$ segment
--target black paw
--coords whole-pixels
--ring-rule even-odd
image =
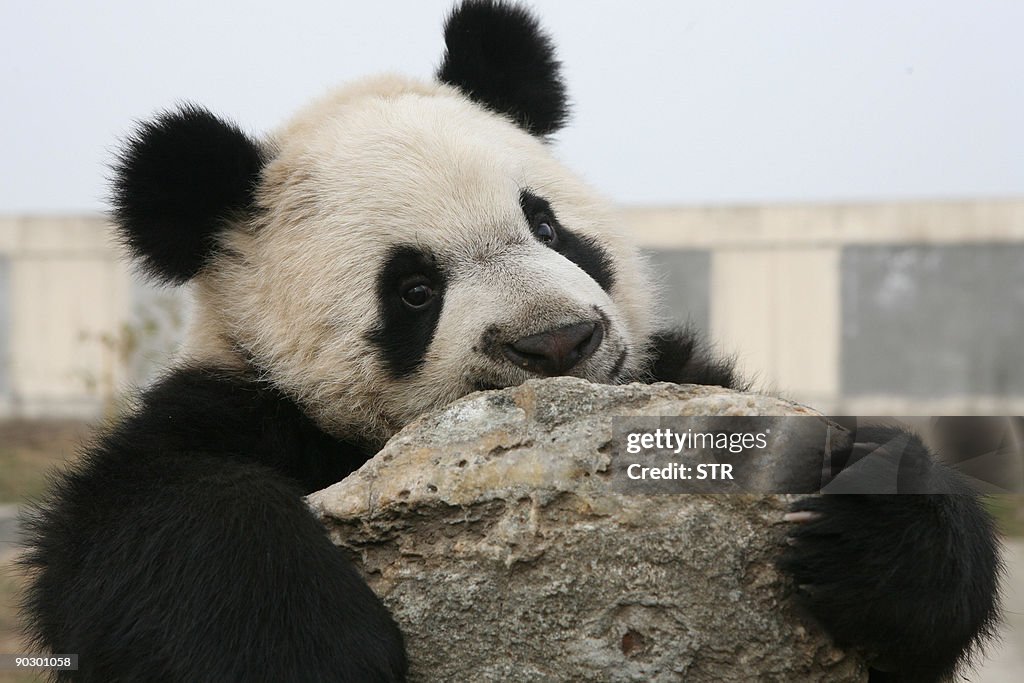
[[[778,566],[793,577],[801,601],[826,628],[838,644],[864,649],[877,669],[892,672],[889,681],[938,681],[949,676],[968,659],[979,642],[989,635],[996,617],[996,584],[998,561],[990,521],[971,495],[826,495],[802,499],[792,506],[786,518],[792,525]]]

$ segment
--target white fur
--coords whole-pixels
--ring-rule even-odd
[[[199,314],[191,345],[191,356],[242,365],[251,361],[270,381],[303,404],[322,427],[334,433],[382,441],[414,417],[471,391],[473,379],[515,385],[531,375],[472,350],[487,326],[497,325],[510,334],[526,335],[593,317],[598,308],[611,322],[600,349],[572,372],[595,381],[614,381],[639,371],[652,322],[649,282],[635,247],[614,221],[607,205],[553,157],[549,148],[502,117],[477,106],[454,88],[383,77],[354,84],[311,105],[266,142],[274,158],[266,167],[257,198],[262,211],[253,224],[240,224],[223,238],[226,253],[196,279]],[[377,274],[389,246],[416,245],[432,250],[449,278],[443,311],[423,365],[408,378],[393,379],[366,337],[378,321]],[[548,200],[564,226],[599,243],[611,257],[616,281],[609,296],[575,264],[533,239],[519,205],[519,192],[526,187]],[[609,371],[623,348],[629,351],[623,374],[612,378]]]

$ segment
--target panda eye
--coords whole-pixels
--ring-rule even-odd
[[[410,308],[414,310],[420,310],[427,306],[432,300],[434,296],[434,291],[429,282],[424,278],[417,278],[403,283],[400,291],[403,302]]]
[[[557,238],[557,234],[554,227],[549,223],[545,221],[542,221],[535,226],[534,233],[538,240],[549,246],[553,246],[555,243]]]

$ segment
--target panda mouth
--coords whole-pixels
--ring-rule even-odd
[[[506,379],[494,379],[493,375],[487,377],[488,373],[474,377],[466,379],[466,385],[469,389],[469,393],[481,391],[500,390],[519,385],[523,382],[535,376],[527,374],[526,376]],[[600,377],[591,376],[587,374],[579,375],[566,375],[569,376],[579,376],[599,383],[618,384],[623,381],[623,369],[628,356],[628,349],[622,349],[616,357],[610,371],[602,373]]]
[[[478,380],[471,382],[472,391],[475,392],[479,391],[500,390],[505,388],[509,385],[501,385],[487,381]]]
[[[620,383],[622,379],[622,373],[628,354],[628,349],[623,348],[617,358],[612,369],[609,374],[611,383]]]

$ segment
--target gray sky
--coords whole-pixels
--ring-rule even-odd
[[[556,139],[559,156],[616,201],[633,204],[670,204],[1024,196],[1024,38],[1024,2],[985,0],[713,0],[606,2],[579,0],[535,0],[531,3],[558,44],[574,104],[573,123]],[[450,0],[424,0],[374,3],[331,0],[221,2],[213,0],[70,2],[0,0],[0,84],[3,139],[0,156],[0,213],[102,210],[107,160],[132,121],[185,99],[201,103],[256,133],[276,126],[298,107],[334,84],[385,69],[428,78],[442,53],[441,24]]]

